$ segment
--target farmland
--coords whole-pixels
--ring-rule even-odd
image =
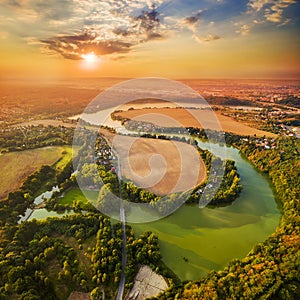
[[[24,181],[28,176],[36,171],[43,165],[52,165],[57,162],[59,168],[63,166],[67,161],[71,159],[71,149],[68,147],[48,147],[19,152],[13,152],[0,155],[0,167],[2,171],[0,175],[1,186],[0,187],[0,200],[6,197],[8,193],[14,191],[20,187]]]
[[[187,110],[180,108],[173,109],[167,108],[161,108],[157,109],[153,108],[151,110],[147,109],[131,110],[115,113],[116,116],[129,119],[134,119],[140,121],[150,122],[158,126],[173,127],[179,125],[185,127],[192,127],[216,130],[222,129],[223,131],[241,135],[251,135],[272,137],[276,136],[272,133],[256,129],[236,121],[229,117],[225,116],[219,112],[214,112],[206,110]]]
[[[172,192],[188,190],[194,187],[205,180],[206,176],[206,170],[203,162],[195,148],[187,144],[178,142],[162,140],[157,140],[142,138],[137,139],[130,137],[116,136],[113,141],[121,161],[121,165],[122,175],[131,180],[136,184],[158,195],[164,195]],[[130,149],[128,153],[126,149]]]

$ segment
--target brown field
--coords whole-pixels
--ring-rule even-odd
[[[159,126],[168,127],[178,126],[183,127],[192,127],[209,129],[218,130],[222,129],[223,131],[241,135],[252,135],[260,136],[275,137],[276,135],[272,133],[256,129],[236,121],[229,117],[223,115],[219,112],[214,112],[206,110],[188,110],[181,108],[171,109],[173,108],[161,108],[157,109],[153,108],[154,109],[144,109],[124,111],[122,112],[117,112],[116,115],[126,118],[149,122]]]
[[[62,155],[63,147],[48,147],[44,148],[19,152],[14,152],[0,155],[0,170],[1,168],[0,179],[1,184],[0,187],[0,199],[4,199],[8,194],[10,192],[17,190],[28,176],[36,171],[43,165],[51,165],[60,159]]]
[[[206,179],[206,171],[205,166],[197,151],[193,146],[183,143],[171,141],[128,137],[116,135],[113,140],[113,145],[118,153],[121,163],[121,172],[123,176],[133,181],[136,185],[154,193],[157,195],[165,195],[172,192],[185,191],[193,188]]]

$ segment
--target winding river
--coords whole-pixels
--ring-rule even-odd
[[[214,208],[201,208],[197,205],[184,205],[171,215],[156,222],[140,224],[130,224],[139,235],[146,231],[152,231],[158,235],[160,243],[162,257],[165,264],[177,274],[180,279],[185,280],[197,279],[211,270],[221,270],[232,258],[243,258],[251,249],[254,245],[266,239],[275,229],[279,223],[281,215],[280,210],[274,196],[269,180],[259,172],[245,159],[241,156],[238,150],[232,147],[226,147],[215,144],[198,141],[200,147],[209,150],[218,156],[234,160],[241,178],[243,189],[239,197],[229,206]],[[37,209],[30,215],[29,219],[43,219],[47,217],[66,215],[41,209]],[[141,220],[143,212],[139,212]]]
[[[214,208],[205,207],[200,209],[198,205],[184,205],[171,215],[155,222],[138,224],[130,224],[139,235],[146,231],[152,231],[158,235],[160,243],[162,258],[165,264],[176,273],[181,280],[191,280],[196,279],[212,270],[220,270],[227,265],[232,258],[243,258],[251,249],[254,245],[265,240],[275,229],[279,223],[281,215],[280,208],[274,196],[269,180],[255,169],[247,160],[242,157],[236,148],[198,141],[201,148],[206,149],[221,157],[234,160],[241,178],[243,189],[239,197],[229,206]],[[42,219],[54,215],[50,212],[36,210],[30,218]],[[139,212],[141,220],[143,212]]]
[[[234,160],[241,178],[243,189],[239,197],[230,206],[214,208],[201,208],[197,205],[184,205],[170,216],[155,222],[143,224],[131,224],[137,233],[140,234],[147,230],[155,232],[159,238],[163,262],[183,280],[191,280],[196,279],[212,270],[220,270],[227,265],[232,258],[243,258],[251,249],[254,245],[266,239],[278,226],[281,214],[268,179],[260,173],[246,160],[242,158],[238,150],[232,147],[226,147],[226,151],[217,144],[199,142],[199,146],[210,151],[219,156]]]

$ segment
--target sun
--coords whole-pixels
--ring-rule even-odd
[[[82,59],[88,63],[95,63],[98,59],[98,57],[93,53],[95,52],[89,52],[91,53],[83,54],[81,55]]]
[[[101,63],[102,63],[102,59],[93,52],[91,52],[82,54],[81,55],[82,60],[80,62],[80,67],[88,71],[89,69],[90,71],[93,70],[98,69]]]

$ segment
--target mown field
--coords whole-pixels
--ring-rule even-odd
[[[72,206],[74,201],[80,201],[78,202],[85,204],[90,200],[96,201],[98,195],[98,191],[85,191],[86,196],[87,194],[88,200],[86,197],[79,188],[73,188],[65,192],[64,196],[60,199],[59,204],[68,206]]]
[[[0,183],[1,181],[0,190],[0,199],[3,199],[7,196],[9,192],[12,192],[18,189],[29,175],[35,172],[43,165],[51,165],[56,164],[55,167],[58,168],[63,168],[66,163],[71,160],[72,151],[71,147],[65,146],[63,147],[49,147],[23,151],[17,152],[13,152],[0,155]]]
[[[157,139],[137,138],[121,136],[115,136],[113,140],[113,144],[119,155],[121,163],[121,172],[124,177],[131,180],[137,185],[157,195],[164,195],[175,192],[188,190],[193,188],[202,182],[206,179],[206,168],[196,149],[192,146],[185,143]]]
[[[272,133],[254,128],[240,122],[238,122],[231,118],[223,115],[219,112],[215,112],[204,110],[190,110],[191,115],[188,110],[180,108],[159,108],[153,109],[145,109],[131,110],[115,113],[116,116],[120,116],[123,118],[134,119],[140,121],[150,122],[156,125],[164,127],[191,127],[218,130],[222,129],[222,131],[229,132],[234,134],[243,135],[275,137],[276,135]]]

